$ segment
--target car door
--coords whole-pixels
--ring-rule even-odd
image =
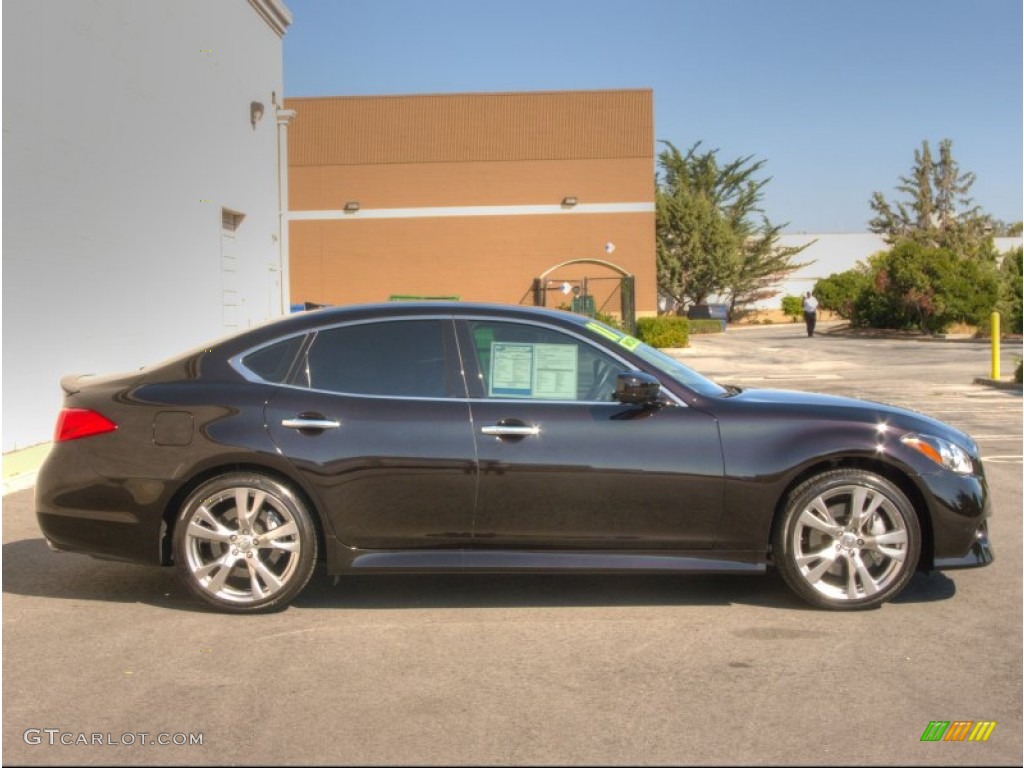
[[[539,549],[702,549],[712,547],[722,507],[723,463],[716,420],[708,414],[675,402],[660,407],[628,406],[612,400],[617,374],[632,368],[623,358],[604,350],[578,333],[522,321],[470,319],[458,324],[460,346],[469,382],[471,411],[480,467],[480,487],[473,533],[473,548]]]
[[[476,488],[476,463],[464,382],[458,364],[451,319],[425,318],[351,323],[317,331],[289,385],[281,387],[266,406],[267,426],[277,447],[291,461],[319,498],[319,505],[343,545],[364,549],[449,548],[461,546],[470,536]]]

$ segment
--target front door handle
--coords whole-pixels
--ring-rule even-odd
[[[535,436],[540,434],[540,428],[536,426],[518,425],[503,425],[499,424],[481,427],[481,433],[485,435],[503,437],[518,437]]]
[[[321,430],[332,429],[340,427],[340,422],[335,420],[320,418],[307,417],[300,415],[293,418],[282,420],[281,425],[287,428],[301,430]]]

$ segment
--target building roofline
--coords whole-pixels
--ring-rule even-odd
[[[389,94],[337,95],[313,96],[287,96],[286,101],[367,100],[396,99],[408,99],[450,97],[490,97],[519,96],[551,96],[571,94],[647,93],[653,93],[653,88],[610,88],[606,89],[568,89],[525,91],[492,91],[470,92],[440,92]]]
[[[282,0],[247,0],[257,13],[271,28],[279,37],[283,36],[293,20],[293,15]]]

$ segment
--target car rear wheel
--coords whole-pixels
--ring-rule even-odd
[[[920,551],[921,533],[916,513],[906,496],[895,484],[876,474],[860,470],[845,469],[822,473],[801,484],[790,495],[782,518],[773,535],[773,550],[775,563],[790,588],[800,597],[816,606],[839,610],[860,609],[874,607],[894,597],[906,586],[915,571]]]
[[[178,517],[174,537],[175,560],[180,575],[188,588],[205,601],[221,610],[238,613],[253,613],[283,608],[303,589],[313,572],[317,554],[317,538],[310,513],[297,495],[286,485],[272,478],[254,473],[232,473],[215,478],[203,484],[185,502]]]

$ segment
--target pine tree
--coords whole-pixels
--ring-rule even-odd
[[[931,248],[947,248],[967,257],[991,257],[993,253],[991,239],[994,223],[970,198],[969,193],[976,176],[969,172],[962,173],[952,154],[952,141],[947,138],[940,141],[938,162],[934,162],[927,139],[914,154],[914,163],[910,176],[902,176],[896,189],[904,195],[904,200],[891,203],[879,192],[874,192],[869,204],[875,214],[868,224],[871,231],[882,235],[890,245],[908,239]]]
[[[679,308],[702,303],[713,295],[728,296],[730,310],[779,293],[771,287],[803,264],[792,264],[791,258],[803,248],[777,248],[777,242],[781,226],[773,226],[761,213],[760,204],[768,178],[755,178],[766,162],[747,155],[720,166],[716,150],[700,152],[701,142],[697,142],[684,154],[669,142],[663,142],[667,148],[659,154],[659,176],[656,180],[656,211],[657,259],[659,292],[673,300]]]

